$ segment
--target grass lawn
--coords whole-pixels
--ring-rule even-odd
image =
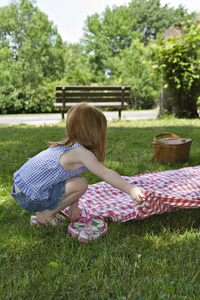
[[[0,272],[0,299],[43,299],[71,299],[75,300],[90,299],[135,299],[139,300],[144,299],[200,299],[200,252],[199,209],[187,209],[165,214],[152,216],[143,220],[133,220],[125,223],[117,222],[109,222],[108,232],[106,236],[90,243],[84,244],[71,237],[67,230],[69,219],[62,227],[31,227],[29,222],[30,214],[22,210],[15,202],[10,195],[12,184],[12,175],[30,157],[47,148],[45,140],[57,141],[63,139],[65,135],[65,123],[54,126],[37,127],[24,125],[12,126],[0,126]],[[113,121],[108,123],[107,138],[107,157],[105,165],[122,175],[131,176],[141,173],[174,169],[178,169],[187,166],[196,166],[200,164],[200,120],[167,119],[162,120]],[[152,163],[153,150],[151,146],[154,135],[162,132],[172,132],[183,137],[192,139],[192,144],[189,161],[185,163]],[[99,178],[86,171],[84,175],[89,184],[98,182]]]

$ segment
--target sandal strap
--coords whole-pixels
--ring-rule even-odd
[[[54,226],[56,225],[61,224],[62,224],[62,221],[58,218],[54,216],[54,218],[53,218],[49,221],[46,223]]]

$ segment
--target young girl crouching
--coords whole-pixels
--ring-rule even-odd
[[[66,123],[66,137],[63,141],[57,142],[47,142],[48,148],[27,161],[19,170],[14,173],[14,183],[11,194],[19,205],[25,210],[31,212],[37,212],[36,217],[36,222],[40,225],[57,224],[58,220],[55,216],[58,212],[69,206],[69,218],[74,219],[80,216],[78,205],[79,199],[87,190],[88,185],[86,181],[80,174],[87,169],[95,175],[115,187],[129,194],[136,204],[140,204],[144,202],[145,197],[142,189],[132,185],[124,180],[121,176],[114,171],[105,167],[102,163],[105,159],[106,145],[106,132],[107,122],[103,113],[96,108],[85,103],[81,103],[71,108],[68,113]]]

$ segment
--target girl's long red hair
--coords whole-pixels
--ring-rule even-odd
[[[106,145],[106,131],[107,123],[106,119],[104,115],[101,111],[94,107],[86,103],[81,103],[69,109],[67,116],[66,125],[66,137],[63,141],[57,142],[47,142],[48,146],[55,147],[61,145],[71,146],[76,143],[79,143],[92,152],[93,152],[99,161],[105,161]]]

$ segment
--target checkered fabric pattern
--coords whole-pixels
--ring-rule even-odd
[[[177,170],[161,171],[142,174],[131,177],[123,176],[125,180],[132,184],[147,190],[146,201],[141,205],[136,205],[132,200],[130,196],[104,182],[97,183],[89,186],[88,191],[80,198],[79,207],[82,216],[90,217],[92,215],[100,215],[116,221],[124,222],[133,219],[143,219],[155,214],[160,214],[166,212],[170,212],[175,209],[186,208],[196,208],[200,207],[200,166],[195,167],[188,167]],[[67,215],[68,213],[68,208],[67,208],[62,211]]]

